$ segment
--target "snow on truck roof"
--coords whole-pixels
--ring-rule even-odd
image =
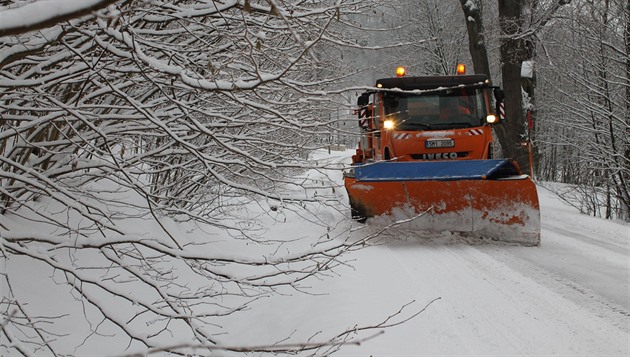
[[[435,89],[441,87],[451,87],[461,85],[469,86],[478,84],[481,86],[489,86],[490,83],[486,74],[477,74],[475,75],[463,75],[441,76],[404,77],[398,77],[378,79],[376,82],[376,86],[380,88],[397,88],[403,90],[426,89]]]

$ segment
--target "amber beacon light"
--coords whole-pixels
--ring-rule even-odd
[[[406,72],[406,69],[404,67],[400,66],[396,68],[396,73],[397,77],[401,77],[405,76]]]
[[[457,74],[460,75],[466,74],[466,66],[463,64],[458,64],[456,70]]]

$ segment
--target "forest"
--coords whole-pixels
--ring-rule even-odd
[[[275,252],[284,244],[262,234],[251,214],[240,209],[251,201],[275,211],[280,207],[299,213],[311,221],[321,222],[307,211],[316,204],[333,207],[339,183],[323,181],[315,194],[290,188],[302,171],[329,169],[328,164],[310,158],[312,151],[343,147],[353,150],[360,134],[354,111],[357,97],[379,78],[392,76],[396,67],[404,64],[412,75],[453,74],[458,63],[465,63],[471,72],[488,74],[506,93],[507,122],[495,127],[497,154],[515,159],[539,184],[566,183],[557,194],[586,215],[630,222],[630,0],[318,0],[47,0],[0,0],[0,264],[27,259],[47,268],[56,285],[67,287],[68,299],[80,299],[94,311],[93,335],[104,320],[120,329],[130,345],[142,346],[147,354],[167,352],[186,354],[179,340],[167,346],[157,338],[177,324],[196,345],[211,349],[221,343],[203,326],[223,316],[235,314],[260,297],[336,268],[339,256],[364,244],[353,240],[319,241],[276,259],[200,248],[174,232],[166,221],[214,228],[227,237]],[[0,351],[27,356],[68,354],[53,342],[61,335],[51,323],[62,317],[52,310],[41,316],[13,294],[15,278],[4,269],[2,275]],[[232,346],[229,352],[321,353],[346,342],[351,331],[342,331],[330,341],[300,345]],[[195,290],[176,281],[173,269],[215,282],[212,288]],[[161,236],[150,241],[121,222],[151,220]],[[102,296],[131,308],[123,314]],[[131,296],[127,289],[143,290],[146,297]],[[148,333],[131,322],[142,324],[154,324]],[[224,296],[233,296],[236,303],[221,305]]]

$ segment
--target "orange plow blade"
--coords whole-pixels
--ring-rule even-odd
[[[517,167],[509,160],[470,160],[446,162],[385,162],[355,166],[345,176],[345,185],[347,189],[354,218],[361,220],[374,216],[388,215],[395,219],[406,219],[418,216],[413,222],[413,227],[419,230],[461,232],[472,236],[525,245],[534,246],[540,244],[540,218],[538,198],[535,185],[529,177],[521,174]]]

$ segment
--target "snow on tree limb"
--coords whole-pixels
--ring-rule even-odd
[[[121,0],[83,0],[79,1],[71,0],[42,0],[30,3],[16,8],[10,8],[0,9],[0,37],[4,36],[17,35],[54,26],[59,23],[94,13],[120,1]]]
[[[5,26],[0,59],[0,245],[3,262],[12,268],[0,275],[4,286],[11,287],[0,304],[7,325],[2,337],[18,338],[0,348],[27,355],[42,348],[58,355],[71,353],[112,329],[125,339],[119,349],[157,350],[182,339],[210,347],[222,345],[220,318],[236,315],[258,299],[284,290],[304,292],[310,279],[332,271],[345,263],[342,254],[363,247],[369,238],[357,239],[341,224],[317,213],[316,207],[339,209],[338,183],[332,182],[320,171],[333,164],[308,162],[308,154],[325,145],[331,130],[331,114],[349,109],[339,105],[327,94],[342,92],[335,80],[343,76],[337,58],[325,52],[343,43],[339,21],[345,11],[356,12],[357,1],[202,1],[118,1],[110,12],[93,14],[114,1],[63,2],[65,11],[51,11],[48,20],[33,20],[29,29]],[[38,297],[47,289],[65,303],[77,302],[87,328],[78,346],[64,346],[57,330],[41,326],[67,318],[58,305],[44,306],[52,313],[40,316],[33,301],[23,305],[17,271],[21,263],[33,265]],[[274,216],[280,222],[290,215],[318,233],[305,239],[300,231],[289,237],[266,236],[258,218]],[[22,328],[31,338],[13,333]],[[44,1],[34,1],[31,6],[43,6]],[[3,9],[5,17],[15,9]]]

